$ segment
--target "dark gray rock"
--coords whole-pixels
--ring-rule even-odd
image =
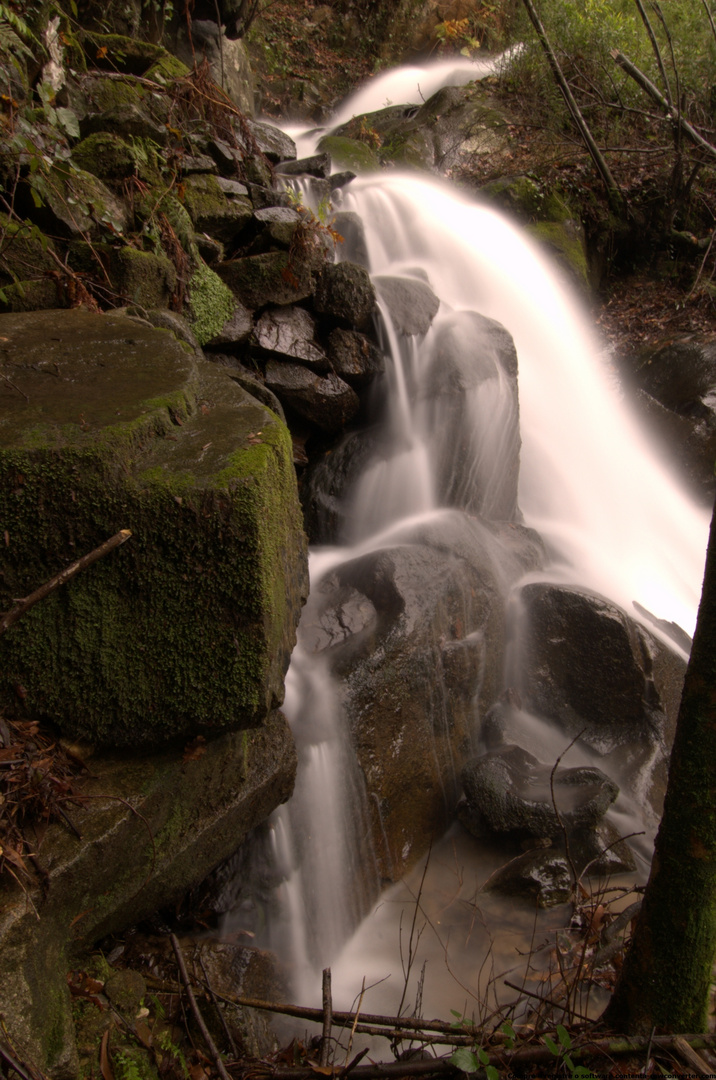
[[[280,129],[264,121],[249,121],[249,129],[260,151],[272,162],[285,162],[296,159],[296,146],[294,140]]]
[[[343,324],[349,327],[361,330],[370,326],[376,302],[375,293],[369,274],[365,268],[348,261],[325,266],[317,281],[314,298],[314,308],[318,313],[331,316]]]
[[[350,432],[339,444],[323,457],[313,462],[302,479],[301,496],[304,514],[304,524],[310,542],[314,544],[334,544],[345,540],[346,512],[346,500],[376,449],[375,436],[367,431]]]
[[[593,767],[558,768],[551,781],[552,766],[544,764],[518,746],[508,746],[473,760],[464,767],[461,777],[468,808],[474,809],[494,833],[515,833],[520,835],[553,838],[561,832],[561,821],[567,829],[587,828],[599,822],[618,795],[618,787],[601,771]],[[553,807],[551,783],[559,816]]]
[[[329,154],[319,154],[311,157],[287,161],[280,161],[275,170],[280,174],[294,176],[301,175],[307,175],[322,179],[329,177],[331,169],[331,159]]]
[[[294,209],[289,207],[272,206],[257,210],[254,215],[254,220],[260,231],[259,235],[252,248],[252,252],[259,249],[265,250],[272,246],[278,245],[287,249],[291,243],[302,219],[300,214]]]
[[[364,223],[359,215],[352,211],[339,211],[332,217],[331,227],[343,237],[344,242],[339,248],[338,252],[339,260],[353,262],[370,270],[370,264],[367,246]]]
[[[349,385],[332,373],[322,377],[301,365],[270,360],[266,367],[266,384],[286,406],[328,434],[337,434],[354,417],[359,408],[359,398]]]
[[[431,325],[441,302],[427,283],[410,277],[382,276],[373,277],[374,284],[380,300],[387,308],[396,330],[406,336],[426,334]]]
[[[661,810],[669,748],[673,740],[686,664],[684,660],[613,603],[600,596],[567,586],[542,583],[525,585],[520,595],[524,612],[522,698],[526,708],[557,723],[570,736],[580,735],[585,743],[612,762],[610,771],[619,770],[620,781],[639,791],[648,768],[649,784],[648,798],[657,813]]]
[[[493,875],[486,886],[487,890],[525,898],[530,900],[540,908],[548,908],[567,903],[572,896],[573,884],[572,875],[565,856],[552,849],[526,852],[512,860]]]
[[[341,172],[332,174],[329,179],[331,191],[337,190],[344,187],[356,178],[356,173],[349,170],[346,170]]]
[[[636,402],[651,426],[661,438],[670,444],[671,453],[696,494],[711,503],[716,489],[713,464],[716,459],[716,334],[693,334],[657,343],[637,356],[623,361],[623,368],[627,377],[636,387]]]
[[[219,333],[211,341],[207,343],[209,347],[216,347],[239,344],[248,340],[253,328],[253,319],[251,313],[244,305],[237,301],[233,315],[224,325]]]
[[[323,652],[333,671],[343,679],[344,701],[358,758],[365,777],[375,847],[382,877],[394,880],[424,852],[430,837],[441,834],[451,817],[457,796],[457,771],[473,753],[474,718],[495,698],[502,676],[504,641],[504,587],[540,562],[539,549],[528,530],[512,528],[512,548],[506,548],[483,524],[456,511],[448,511],[432,522],[405,530],[393,546],[347,562],[335,569],[325,591],[314,590],[302,621],[301,640],[305,632],[326,645]]]
[[[329,335],[327,346],[328,355],[333,371],[355,388],[362,387],[384,371],[385,365],[384,356],[372,340],[359,332],[336,328]]]
[[[296,359],[316,371],[326,373],[331,369],[326,354],[315,341],[316,324],[311,315],[298,306],[272,308],[266,311],[257,322],[254,334],[255,340],[260,349],[266,352]]]

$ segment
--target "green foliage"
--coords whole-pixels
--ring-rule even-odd
[[[629,58],[664,92],[666,88],[650,41],[633,0],[580,0],[567,4],[560,0],[543,0],[538,5],[538,12],[565,75],[595,135],[602,138],[618,137],[624,124],[633,120],[625,110],[649,111],[641,90],[613,61],[609,51],[617,49]],[[650,19],[663,59],[672,94],[676,96],[677,84],[691,104],[692,119],[705,118],[710,111],[710,97],[716,53],[716,44],[703,7],[692,0],[670,0],[661,10],[665,18],[666,28],[651,5],[647,5]],[[525,47],[504,75],[507,81],[539,105],[545,117],[557,110],[557,115],[566,116],[563,103],[524,9],[520,4],[511,28],[511,40],[523,42]]]
[[[575,1065],[569,1052],[572,1048],[572,1039],[563,1025],[557,1025],[556,1030],[558,1044],[548,1035],[543,1036],[544,1043],[548,1050],[558,1060],[559,1064],[565,1066],[573,1080],[596,1080],[592,1072],[583,1066]]]

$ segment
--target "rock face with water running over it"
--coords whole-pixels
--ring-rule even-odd
[[[315,649],[324,652],[333,671],[343,680],[343,697],[359,762],[365,778],[375,848],[382,878],[395,881],[424,851],[429,837],[438,835],[450,820],[456,800],[459,768],[474,751],[475,718],[491,703],[500,687],[503,657],[505,589],[524,572],[541,564],[542,548],[534,532],[515,526],[487,526],[456,511],[448,511],[396,538],[394,545],[342,564],[325,579],[311,601],[300,633],[311,635]]]
[[[524,620],[520,692],[526,708],[557,723],[569,738],[576,736],[605,760],[610,771],[623,778],[635,792],[647,797],[655,813],[660,814],[665,786],[668,754],[673,738],[686,665],[685,660],[609,600],[578,588],[544,583],[527,584],[521,591]]]

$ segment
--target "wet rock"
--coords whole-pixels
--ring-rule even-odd
[[[360,216],[352,211],[339,211],[332,217],[331,226],[343,237],[344,243],[338,248],[338,255],[341,261],[349,261],[364,267],[369,270],[370,265],[365,232],[365,226]]]
[[[257,345],[264,351],[299,360],[313,370],[323,373],[328,372],[330,368],[326,355],[315,341],[315,321],[308,312],[298,306],[272,308],[265,312],[257,322],[254,334]]]
[[[349,385],[332,373],[323,377],[300,365],[270,360],[266,366],[266,384],[284,404],[328,434],[337,434],[357,414],[360,405],[358,397]]]
[[[521,441],[520,437],[516,350],[510,334],[502,325],[475,312],[462,311],[439,316],[433,328],[432,353],[421,393],[421,407],[435,432],[430,450],[431,458],[436,463],[440,489],[448,503],[490,519],[514,520],[516,516]],[[474,467],[468,471],[463,467],[466,460],[475,461]]]
[[[331,316],[351,328],[363,330],[370,326],[375,306],[375,292],[369,275],[365,268],[349,261],[325,266],[317,281],[314,298],[314,309],[321,314]]]
[[[232,315],[217,334],[206,344],[210,347],[218,347],[239,344],[247,341],[253,329],[253,319],[250,311],[244,305],[237,301]]]
[[[331,159],[329,154],[321,153],[310,157],[297,160],[282,161],[277,165],[276,170],[279,174],[292,176],[303,175],[312,176],[321,179],[326,179],[331,173]]]
[[[426,282],[407,277],[389,276],[376,276],[373,280],[380,299],[387,308],[394,325],[399,333],[408,336],[426,334],[431,325],[440,305],[440,301]]]
[[[356,174],[348,170],[332,174],[329,179],[330,187],[331,191],[337,190],[345,186],[356,178]]]
[[[364,775],[373,828],[373,840],[382,876],[393,881],[423,853],[430,837],[438,835],[450,820],[457,795],[457,770],[472,754],[473,719],[493,700],[502,676],[504,637],[504,586],[540,560],[528,530],[513,530],[513,546],[506,558],[500,544],[481,523],[452,510],[419,527],[405,530],[393,546],[347,562],[335,569],[325,591],[313,593],[301,628],[325,643],[324,653],[332,668],[343,680],[344,701],[360,765]],[[343,626],[343,641],[327,644],[325,627],[337,639]]]
[[[532,852],[527,852],[517,857],[492,876],[486,886],[488,890],[526,898],[535,902],[539,908],[548,908],[568,902],[572,896],[573,880],[566,858],[557,852],[549,849]]]
[[[355,485],[376,449],[374,436],[364,431],[350,433],[330,452],[310,465],[302,481],[301,496],[304,513],[304,524],[311,544],[334,544],[345,540],[346,514],[346,500],[351,489]]]
[[[570,736],[580,735],[582,740],[598,753],[607,757],[633,791],[648,780],[648,798],[656,812],[660,812],[664,789],[666,764],[675,726],[687,662],[609,600],[570,586],[541,583],[526,585],[520,594],[524,608],[524,673],[520,691],[526,708],[556,722]]]
[[[463,770],[461,777],[468,809],[476,811],[493,832],[552,838],[561,832],[561,821],[567,829],[588,828],[599,822],[618,795],[618,787],[603,773],[594,767],[560,768],[552,775],[552,766],[543,764],[519,746],[509,746],[470,761]],[[552,788],[559,815],[555,811],[552,799]]]
[[[329,335],[327,349],[330,363],[335,373],[356,388],[362,387],[384,371],[385,361],[382,353],[371,339],[357,332],[336,328]]]
[[[296,146],[294,141],[279,128],[264,121],[249,121],[249,129],[259,149],[271,162],[285,162],[296,159]]]

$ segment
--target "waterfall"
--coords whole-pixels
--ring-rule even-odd
[[[311,559],[312,592],[288,677],[285,708],[298,744],[300,767],[295,797],[273,817],[273,845],[281,880],[273,899],[274,915],[263,941],[281,953],[293,977],[293,993],[307,1001],[317,996],[322,965],[334,963],[334,991],[343,1008],[349,1006],[363,976],[378,981],[399,961],[396,910],[411,901],[411,894],[394,887],[338,960],[340,951],[379,892],[376,854],[369,839],[369,800],[350,745],[341,692],[316,645],[316,635],[349,634],[351,626],[321,627],[321,586],[336,569],[362,557],[410,541],[415,529],[445,520],[451,506],[489,518],[509,518],[514,503],[504,465],[521,441],[517,504],[526,524],[541,534],[549,556],[545,579],[584,586],[607,596],[634,616],[633,602],[692,633],[699,600],[709,515],[690,500],[628,410],[580,301],[536,244],[499,214],[431,177],[388,172],[355,180],[338,197],[339,209],[357,211],[365,226],[371,273],[430,284],[441,305],[425,335],[401,336],[382,305],[379,330],[389,362],[379,446],[351,490],[343,546],[315,552]],[[406,81],[426,94],[446,81],[446,71],[429,73],[398,73],[375,81],[336,116],[337,124],[359,111],[406,99]],[[519,414],[504,371],[486,361],[478,377],[471,377],[485,318],[502,324],[514,338],[518,361]],[[426,884],[425,907],[440,927],[447,853],[440,848]],[[466,382],[459,418],[443,393],[445,354],[458,357],[457,376]],[[444,987],[445,975],[433,971],[443,1016],[463,991]],[[555,739],[539,719],[524,717],[535,746]],[[503,900],[502,933],[512,935],[514,913]],[[471,858],[464,838],[453,838],[455,860]],[[368,627],[375,612],[355,609],[355,626]],[[489,864],[465,875],[483,879],[492,871]],[[461,927],[469,940],[479,929]],[[395,991],[386,1011],[397,1006]]]

